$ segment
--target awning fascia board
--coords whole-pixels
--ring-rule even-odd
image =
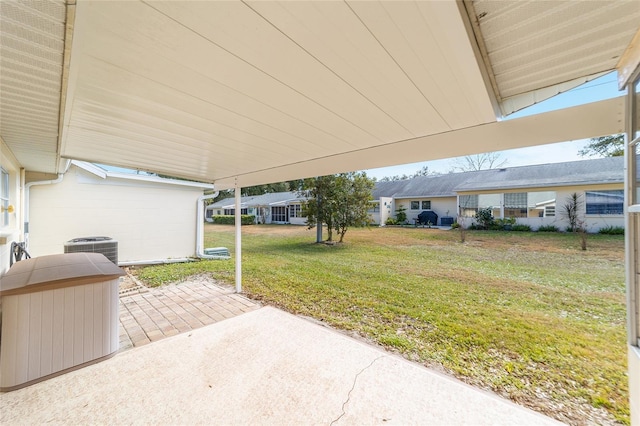
[[[277,168],[261,170],[237,176],[243,187],[348,171],[359,170],[469,155],[555,143],[621,133],[624,129],[624,96],[516,119],[501,121],[443,133],[396,142],[291,164],[284,164]],[[236,176],[231,176],[215,180],[216,188],[222,189],[234,188]]]

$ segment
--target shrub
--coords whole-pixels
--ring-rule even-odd
[[[543,225],[545,226],[541,226],[536,230],[539,232],[559,232],[559,229],[554,225]]]
[[[479,209],[475,216],[477,223],[478,228],[483,229],[490,229],[494,224],[494,220],[491,208],[486,208],[482,209]]]
[[[529,225],[523,224],[516,224],[511,226],[511,230],[513,231],[520,232],[531,232],[531,228]]]
[[[600,234],[613,235],[624,235],[624,227],[616,226],[609,226],[602,228],[598,231]]]
[[[455,222],[451,224],[451,228],[453,229],[457,229],[460,228],[461,225],[457,222]]]
[[[226,224],[231,225],[235,224],[235,216],[231,215],[212,215],[213,223],[218,224]],[[241,215],[241,225],[251,225],[255,223],[255,215]]]
[[[512,217],[508,218],[501,218],[495,219],[495,224],[501,227],[505,227],[512,226],[516,224],[516,219],[515,217]]]
[[[400,206],[396,211],[396,224],[404,224],[407,220],[406,210],[407,210],[404,206]]]
[[[397,225],[398,223],[396,219],[390,217],[386,219],[385,224],[388,225]]]

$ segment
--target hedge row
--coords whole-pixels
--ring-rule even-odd
[[[235,225],[235,216],[231,215],[214,215],[212,217],[213,223],[218,224],[224,224]],[[250,225],[255,223],[255,215],[241,215],[241,225]]]

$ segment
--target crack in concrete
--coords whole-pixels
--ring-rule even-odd
[[[371,363],[362,369],[355,375],[352,386],[348,393],[347,398],[342,405],[342,413],[335,419],[331,421],[330,426],[332,426],[340,420],[346,413],[345,406],[350,402],[351,394],[355,388],[358,378],[362,373],[368,369],[377,361],[387,356],[388,355],[382,355],[371,361]]]

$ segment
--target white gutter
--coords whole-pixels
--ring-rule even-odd
[[[26,184],[25,183],[24,196],[25,203],[24,208],[24,236],[25,250],[29,253],[29,232],[30,210],[29,208],[30,204],[30,187],[38,185],[49,185],[56,184],[62,182],[64,175],[68,170],[71,164],[71,160],[67,160],[64,171],[58,174],[56,179],[50,180],[38,181],[30,182]]]
[[[216,197],[219,193],[217,190],[214,194],[200,196],[197,201],[196,236],[196,257],[203,259],[229,259],[225,256],[212,255],[208,255],[204,253],[204,234],[203,230],[204,224],[204,200],[208,199],[212,199]]]

